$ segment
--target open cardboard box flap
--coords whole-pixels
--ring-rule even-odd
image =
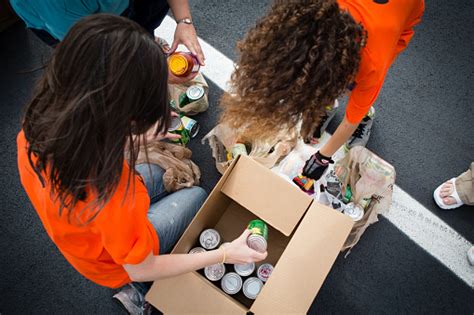
[[[336,259],[343,245],[353,226],[353,219],[318,203],[314,202],[304,217],[279,260],[271,276],[265,285],[250,310],[257,314],[305,314],[308,310]]]
[[[286,236],[290,235],[311,203],[313,199],[295,186],[290,184],[284,179],[247,156],[240,156],[232,171],[222,187],[221,191],[232,199],[281,232]]]

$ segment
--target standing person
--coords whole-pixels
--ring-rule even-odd
[[[205,58],[198,40],[192,19],[188,0],[72,0],[10,0],[11,5],[19,16],[34,33],[48,45],[53,46],[62,40],[73,24],[83,17],[97,13],[106,13],[125,16],[138,23],[153,35],[154,30],[159,26],[166,15],[170,6],[177,23],[173,42],[170,52],[174,52],[179,44],[184,44],[198,59],[203,66]]]
[[[306,142],[310,142],[317,124],[326,113],[325,107],[331,104],[345,91],[351,90],[349,101],[344,118],[331,138],[305,165],[304,175],[318,180],[331,161],[331,156],[347,141],[350,145],[365,144],[370,133],[373,115],[371,108],[381,90],[387,71],[400,52],[406,48],[414,33],[413,28],[420,20],[424,10],[424,0],[341,0],[281,1],[277,0],[268,14],[260,19],[239,44],[240,58],[231,82],[231,94],[223,97],[222,104],[224,109],[222,121],[234,128],[245,128],[246,137],[257,137],[272,136],[278,128],[294,127],[303,118],[301,133]]]
[[[201,187],[186,188],[167,195],[163,187],[163,170],[156,165],[146,164],[134,165],[140,142],[145,145],[153,125],[155,140],[172,135],[162,135],[168,130],[170,111],[167,99],[167,63],[161,48],[145,30],[131,20],[113,15],[97,14],[82,19],[75,24],[54,51],[50,62],[36,87],[23,119],[22,128],[17,138],[19,171],[21,182],[47,233],[67,260],[83,276],[100,285],[112,288],[124,287],[117,297],[132,314],[144,313],[144,294],[147,288],[141,283],[190,272],[218,262],[237,263],[262,260],[267,256],[250,249],[246,244],[247,230],[239,238],[219,249],[197,254],[168,254],[191,221],[207,196]],[[131,157],[129,161],[124,160],[124,151]]]
[[[474,206],[474,162],[471,162],[470,168],[465,172],[455,178],[448,180],[436,188],[433,194],[434,199],[437,205],[442,209],[447,210],[451,210],[465,205]],[[471,265],[474,265],[474,245],[468,251],[467,256]]]

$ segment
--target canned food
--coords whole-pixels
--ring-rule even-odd
[[[265,238],[265,240],[268,240],[268,228],[267,224],[264,221],[257,219],[250,221],[247,227],[252,233],[252,235],[259,235]]]
[[[352,203],[347,204],[345,208],[343,213],[351,217],[354,221],[358,221],[361,220],[364,215],[364,210],[359,206],[351,202]]]
[[[243,284],[242,290],[243,290],[244,295],[248,298],[253,300],[257,297],[261,290],[263,286],[263,282],[259,279],[255,277],[249,277]]]
[[[190,137],[193,138],[197,135],[200,129],[200,124],[195,120],[186,116],[182,116],[181,119],[182,123],[184,127],[188,132]]]
[[[234,159],[238,157],[236,156],[243,155],[248,155],[248,153],[245,144],[241,143],[236,143],[232,148],[231,152],[232,156]]]
[[[352,197],[352,193],[351,186],[348,184],[345,189],[344,195],[342,199],[343,202],[347,204],[348,203],[351,201]]]
[[[267,249],[268,243],[267,245],[267,241],[263,236],[252,234],[254,235],[250,235],[247,240],[247,245],[251,248],[259,252],[264,253]]]
[[[211,265],[204,268],[204,271],[206,278],[212,281],[217,281],[222,279],[225,273],[225,265],[222,263],[216,263],[218,264]]]
[[[207,252],[206,251],[204,248],[200,247],[194,247],[196,248],[192,248],[189,252],[189,254],[199,253],[203,252]]]
[[[255,263],[249,263],[245,264],[234,264],[234,268],[236,273],[241,276],[248,276],[252,274],[254,272],[255,268]]]
[[[256,219],[258,220],[252,220],[247,227],[253,233],[248,237],[247,242],[248,246],[253,249],[260,252],[265,252],[267,248],[268,232],[268,227],[264,221]]]
[[[219,244],[221,240],[219,233],[214,229],[206,229],[201,233],[200,238],[200,243],[203,248],[207,250],[216,249]]]
[[[189,132],[188,131],[184,126],[182,121],[180,117],[174,116],[173,116],[170,123],[170,127],[168,128],[168,132],[179,135],[182,137],[180,139],[172,140],[173,142],[178,143],[184,146],[189,142],[190,138]]]
[[[270,263],[265,263],[260,266],[257,271],[257,277],[264,282],[266,282],[270,276],[273,270],[273,265],[269,264]]]
[[[203,87],[199,85],[191,85],[186,91],[186,95],[187,97],[191,102],[196,101],[203,97],[205,93],[205,91]]]
[[[188,52],[175,52],[168,57],[168,66],[171,73],[176,76],[181,77],[185,77],[191,74],[191,73],[195,73],[199,71],[200,65],[197,59],[192,53]]]
[[[236,294],[237,293],[241,290],[243,282],[241,277],[236,273],[235,272],[231,272],[224,275],[221,281],[221,286],[224,292],[230,295]]]

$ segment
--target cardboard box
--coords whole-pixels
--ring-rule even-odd
[[[306,313],[330,270],[353,225],[352,219],[334,210],[320,204],[281,177],[246,156],[240,156],[227,170],[175,247],[172,253],[186,253],[197,244],[201,231],[207,228],[214,228],[218,230],[225,241],[231,241],[240,235],[250,220],[260,218],[269,225],[268,254],[266,261],[275,266],[273,273],[254,302],[242,296],[227,296],[219,287],[220,281],[214,283],[208,280],[199,271],[155,282],[146,297],[149,302],[165,314],[245,314],[249,311],[258,314],[302,314]]]

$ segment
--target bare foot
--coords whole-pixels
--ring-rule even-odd
[[[442,186],[439,194],[442,199],[444,204],[447,205],[452,205],[456,203],[456,200],[452,197],[449,196],[454,192],[454,184],[451,180],[447,180]]]

